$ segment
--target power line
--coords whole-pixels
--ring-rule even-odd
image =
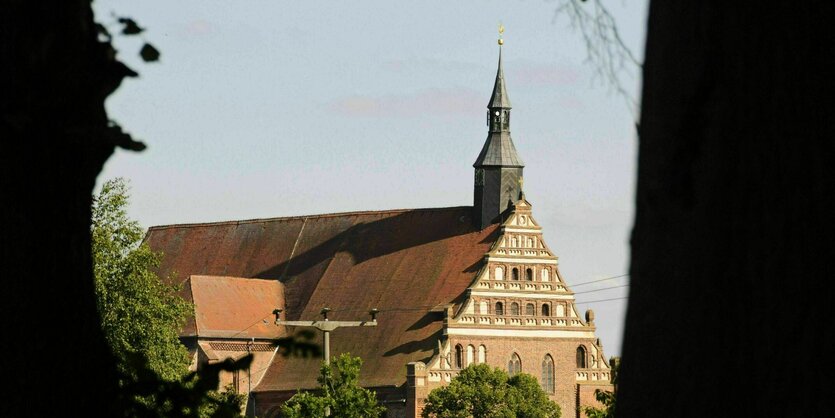
[[[613,298],[597,300],[581,302],[576,302],[574,303],[578,305],[582,304],[586,304],[611,301],[619,300],[628,299],[628,296],[626,297]]]
[[[629,275],[631,274],[627,273],[626,274],[622,274],[617,276],[613,276],[599,279],[570,285],[572,287],[577,287],[589,284],[600,282],[602,281],[614,279],[631,276]]]
[[[598,292],[607,290],[612,289],[621,288],[630,286],[629,284],[626,284],[622,285],[607,287],[593,290],[580,292],[576,292],[575,295],[581,294]]]

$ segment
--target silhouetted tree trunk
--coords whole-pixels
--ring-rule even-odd
[[[624,342],[617,413],[619,417],[820,416],[831,414],[829,350],[833,326],[831,293],[824,290],[835,277],[833,182],[835,178],[833,87],[833,30],[831,1],[786,2],[782,4],[668,0],[652,2],[650,9],[641,115],[636,219],[632,239],[631,289]]]
[[[3,346],[0,355],[6,389],[0,405],[0,416],[30,416],[34,415],[81,416],[105,412],[113,416],[117,383],[114,364],[101,331],[95,303],[90,250],[90,205],[94,180],[114,148],[113,129],[109,129],[103,101],[130,71],[112,58],[107,44],[98,42],[89,1],[77,0],[42,1],[16,0],[4,2],[0,18],[0,72],[0,136],[3,148],[0,154],[0,187],[2,191],[0,245],[3,262],[2,303],[1,302]]]

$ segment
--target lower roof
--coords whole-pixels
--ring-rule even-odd
[[[442,317],[430,309],[436,306],[456,301],[471,284],[485,254],[496,238],[497,224],[480,231],[472,226],[471,207],[362,212],[200,224],[151,227],[145,239],[152,249],[165,253],[160,270],[162,278],[173,272],[182,279],[192,275],[216,275],[275,280],[283,284],[286,320],[316,320],[322,307],[331,307],[330,320],[368,320],[368,309],[380,309],[377,328],[338,328],[331,335],[332,356],[346,351],[359,356],[364,360],[361,383],[365,386],[402,385],[405,381],[405,367],[408,362],[429,360],[436,348],[442,328]],[[315,387],[319,360],[276,357],[255,391],[291,390]],[[198,326],[193,321],[184,328],[183,335],[197,335]]]

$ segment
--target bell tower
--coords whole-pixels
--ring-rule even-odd
[[[500,38],[504,27],[500,27],[498,68],[491,99],[488,105],[487,119],[488,137],[474,165],[475,170],[474,193],[474,210],[473,219],[476,227],[480,229],[498,221],[499,215],[519,199],[522,192],[523,173],[524,163],[518,155],[510,135],[510,122],[511,106],[507,92],[503,73],[502,56],[503,39]]]

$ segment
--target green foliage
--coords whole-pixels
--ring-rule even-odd
[[[559,418],[561,413],[558,405],[549,399],[534,377],[521,373],[509,378],[506,372],[498,368],[492,368],[485,364],[467,366],[449,385],[433,390],[428,396],[421,416],[426,418]]]
[[[121,402],[125,417],[158,418],[240,418],[244,397],[227,388],[225,392],[217,392],[220,372],[246,369],[250,364],[253,356],[248,356],[236,361],[229,359],[219,363],[203,366],[199,372],[192,372],[177,381],[161,380],[158,375],[143,365],[144,360],[140,355],[132,358],[135,363],[133,368],[138,371],[135,376],[123,379],[121,392],[122,396],[117,402]]]
[[[334,359],[331,365],[322,365],[318,380],[320,387],[316,393],[310,392],[299,392],[284,404],[281,411],[283,418],[317,418],[325,416],[325,411],[330,410],[330,416],[342,418],[366,418],[379,417],[385,409],[377,404],[375,393],[359,386],[359,374],[362,363],[361,359],[346,353]]]
[[[612,418],[615,416],[616,396],[614,392],[610,391],[603,391],[598,388],[595,392],[595,399],[602,404],[602,408],[587,406],[581,407],[588,418]]]
[[[601,408],[589,406],[585,406],[581,407],[588,418],[612,418],[615,416],[616,406],[617,390],[620,361],[620,357],[610,357],[611,375],[611,381],[614,387],[614,391],[603,391],[598,388],[595,392],[595,398],[602,406]]]
[[[126,182],[118,178],[106,182],[92,204],[92,246],[97,304],[105,337],[119,363],[122,398],[117,400],[128,417],[155,417],[224,418],[239,417],[244,397],[232,391],[218,392],[219,372],[245,369],[251,361],[251,355],[235,362],[231,360],[203,367],[200,372],[188,372],[189,360],[187,350],[179,341],[178,332],[192,311],[192,306],[177,295],[177,287],[166,284],[154,272],[161,262],[162,255],[155,253],[146,245],[141,243],[143,232],[138,223],[129,219],[126,210],[129,198]]]
[[[140,57],[146,62],[153,62],[158,61],[160,56],[160,52],[152,45],[146,42],[140,50]]]
[[[178,339],[178,332],[192,311],[192,306],[177,295],[177,288],[164,283],[154,272],[161,262],[161,254],[155,253],[146,245],[141,243],[143,231],[137,222],[128,219],[126,211],[129,197],[125,181],[121,178],[107,181],[93,203],[92,230],[92,245],[97,303],[105,336],[114,353],[120,361],[120,370],[129,375],[137,375],[128,358],[139,353],[147,360],[147,366],[165,380],[177,380],[187,373],[189,362],[187,351]]]

